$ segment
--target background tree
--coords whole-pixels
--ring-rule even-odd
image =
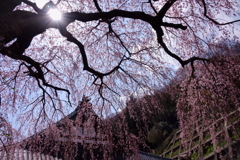
[[[52,20],[49,15],[44,13],[33,1],[23,0],[2,0],[0,7],[0,55],[1,65],[0,69],[1,77],[1,107],[5,120],[14,115],[14,120],[18,118],[20,120],[14,123],[14,127],[20,130],[25,136],[27,131],[31,134],[42,129],[70,112],[69,106],[76,106],[76,103],[84,93],[91,96],[96,112],[103,117],[110,113],[120,110],[117,106],[121,106],[121,98],[137,92],[149,92],[168,83],[170,78],[174,73],[173,64],[177,63],[184,67],[189,67],[194,74],[198,63],[211,63],[211,54],[207,51],[213,47],[213,43],[223,39],[230,39],[239,40],[239,20],[227,20],[239,18],[239,1],[220,0],[192,0],[184,1],[180,0],[138,1],[133,0],[123,1],[88,0],[74,1],[63,1],[54,2],[62,12],[62,18],[59,22]],[[191,73],[191,77],[197,76]]]
[[[199,62],[195,64],[195,70],[190,69],[186,69],[187,76],[180,84],[181,89],[177,103],[178,116],[182,130],[182,134],[183,138],[191,138],[191,132],[195,127],[198,130],[204,127],[216,122],[220,118],[224,117],[227,122],[230,123],[229,114],[234,111],[237,111],[236,115],[230,116],[232,118],[239,114],[240,90],[239,68],[240,66],[239,60],[240,56],[239,44],[223,43],[215,50],[213,55],[208,62]],[[219,125],[218,123],[224,123],[220,121],[215,125]]]

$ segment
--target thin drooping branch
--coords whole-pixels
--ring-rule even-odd
[[[240,20],[236,20],[224,23],[220,23],[207,15],[207,7],[205,1],[206,0],[202,0],[203,5],[204,9],[204,16],[215,24],[218,25],[226,25],[231,24],[236,22],[240,22]]]
[[[0,136],[0,140],[4,149],[7,154],[8,155],[9,155],[8,150],[6,146],[1,137]],[[2,152],[3,152],[3,151],[2,150]]]
[[[158,14],[155,8],[152,3],[152,0],[150,0],[147,2],[151,4],[150,5],[153,10],[156,14]]]
[[[20,60],[21,60],[29,64],[29,66],[24,63],[21,63],[20,66],[23,64],[25,65],[28,70],[28,71],[24,73],[28,73],[29,76],[36,78],[36,79],[38,82],[39,87],[43,90],[44,94],[46,92],[41,85],[39,81],[40,79],[41,81],[43,86],[49,87],[55,90],[56,95],[57,93],[57,91],[63,91],[68,93],[68,98],[70,94],[70,91],[66,89],[51,85],[52,84],[47,83],[46,79],[45,81],[44,73],[42,69],[42,65],[38,62],[37,62],[31,58],[27,56],[19,54],[11,53],[6,53],[4,54],[13,59]],[[51,97],[50,94],[49,96]],[[34,71],[35,70],[37,71]]]

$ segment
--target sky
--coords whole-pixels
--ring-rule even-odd
[[[39,8],[41,8],[48,2],[50,1],[48,0],[35,0],[35,2]],[[52,1],[55,2],[54,0]]]

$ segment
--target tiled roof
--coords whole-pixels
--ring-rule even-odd
[[[0,151],[0,160],[63,160],[61,159],[56,158],[58,157],[49,156],[51,155],[46,155],[42,154],[29,151],[21,149],[16,148],[14,151],[9,154],[8,154],[4,151]]]

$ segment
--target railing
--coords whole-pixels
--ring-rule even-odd
[[[231,113],[226,117],[225,118],[223,117],[217,120],[213,123],[210,125],[206,127],[201,127],[200,134],[193,130],[193,138],[188,140],[188,144],[189,144],[187,149],[182,147],[181,143],[175,143],[182,140],[181,139],[179,135],[181,131],[176,132],[172,140],[169,144],[166,151],[161,156],[177,159],[183,155],[188,155],[192,157],[190,158],[194,160],[197,159],[206,160],[211,158],[218,159],[220,155],[215,151],[221,152],[227,154],[227,156],[231,157],[240,158],[240,148],[238,147],[233,148],[236,145],[240,145],[240,130],[238,127],[239,130],[232,134],[232,128],[235,126],[240,126],[240,111],[239,109]],[[212,139],[214,139],[212,134],[210,134],[210,128],[213,128],[215,124],[220,123],[221,127],[215,128],[216,130],[214,134],[214,137],[221,137],[221,144],[218,140],[218,142],[213,142]]]

